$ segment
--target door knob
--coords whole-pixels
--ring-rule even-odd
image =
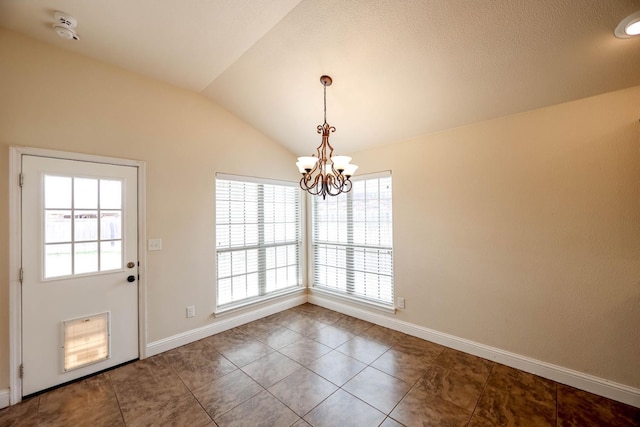
[[[133,275],[131,275],[127,277],[127,281],[130,282],[130,283],[135,281],[135,276]]]

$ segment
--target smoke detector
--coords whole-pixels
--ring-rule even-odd
[[[69,40],[79,40],[79,37],[75,30],[73,29],[77,27],[77,20],[72,16],[62,12],[54,12],[55,23],[53,27],[57,34],[62,38]]]

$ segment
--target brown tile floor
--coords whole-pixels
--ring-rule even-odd
[[[47,392],[0,411],[0,426],[242,426],[432,426],[640,426],[640,409],[619,403],[520,371],[315,306],[306,304],[150,358]]]

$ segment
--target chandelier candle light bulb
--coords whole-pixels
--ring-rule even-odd
[[[300,187],[312,195],[320,195],[325,199],[327,195],[333,196],[350,191],[352,187],[352,183],[350,178],[355,172],[358,166],[351,164],[351,157],[347,156],[333,156],[333,148],[329,142],[329,136],[331,132],[335,132],[335,127],[329,125],[326,120],[326,87],[331,85],[332,81],[331,77],[325,75],[320,78],[324,91],[324,123],[317,126],[317,132],[322,135],[322,142],[317,148],[317,157],[311,156],[299,157],[296,165],[299,171],[302,175],[300,182]]]

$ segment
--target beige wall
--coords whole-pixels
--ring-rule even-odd
[[[396,297],[406,297],[407,307],[396,315],[398,319],[635,387],[640,387],[640,369],[636,366],[640,349],[640,146],[640,87],[457,129],[351,155],[363,173],[389,169],[393,170]],[[215,171],[297,180],[292,154],[203,97],[0,30],[0,145],[0,311],[0,389],[8,387],[8,146],[21,145],[136,159],[147,161],[147,237],[163,239],[164,251],[148,253],[148,310],[150,342],[210,323],[214,301],[213,190]],[[184,319],[184,306],[195,304],[199,315],[194,319]]]
[[[640,86],[621,91],[452,130],[350,155],[363,173],[387,169],[393,170],[394,212],[394,251],[396,297],[405,297],[407,308],[396,315],[398,319],[640,389],[640,138]]]
[[[0,390],[8,387],[8,165],[9,145],[29,146],[142,160],[147,162],[147,237],[163,239],[163,251],[148,253],[147,272],[149,341],[157,340],[210,323],[214,304],[214,225],[214,175],[217,171],[297,181],[298,174],[292,154],[232,115],[199,95],[158,82],[88,59],[62,51],[6,31],[0,31],[0,166]],[[196,305],[197,318],[186,319],[184,308],[189,305]]]

